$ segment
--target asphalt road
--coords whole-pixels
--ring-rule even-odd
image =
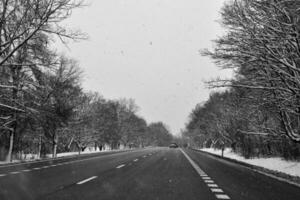
[[[224,199],[247,200],[293,200],[300,199],[300,188],[258,173],[237,164],[222,160],[216,158],[196,151],[188,150],[161,148],[150,148],[146,149],[122,152],[104,153],[89,155],[73,158],[66,158],[57,160],[11,166],[0,167],[0,200],[13,200],[17,199],[24,200],[30,199],[55,200],[70,199],[74,200],[97,199],[126,200],[124,199],[153,200],[209,200]]]

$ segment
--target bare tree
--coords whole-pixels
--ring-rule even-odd
[[[77,39],[84,38],[84,35],[77,31],[68,30],[60,25],[60,22],[69,17],[72,9],[80,7],[83,1],[69,0],[0,0],[0,69],[1,75],[0,88],[1,92],[0,99],[0,126],[1,132],[10,133],[10,145],[7,157],[10,161],[13,148],[13,143],[18,125],[18,118],[32,114],[36,115],[39,112],[34,108],[39,107],[36,92],[42,88],[41,78],[46,68],[50,67],[56,61],[56,57],[49,49],[49,43],[52,36],[57,35],[63,42],[67,39]]]
[[[286,135],[296,142],[300,142],[300,131],[299,133],[300,121],[300,60],[300,28],[299,24],[300,20],[300,2],[295,0],[235,0],[226,4],[222,10],[222,23],[228,30],[227,34],[221,38],[216,40],[216,48],[212,51],[206,51],[202,54],[212,57],[221,67],[234,69],[236,73],[235,79],[231,80],[219,80],[211,83],[213,87],[226,86],[240,87],[255,90],[261,90],[264,94],[263,103],[275,106],[282,123]]]
[[[58,131],[67,126],[68,122],[71,118],[78,103],[81,92],[80,80],[81,76],[81,72],[74,60],[61,57],[58,64],[58,68],[53,72],[55,73],[50,73],[45,76],[45,86],[43,90],[42,89],[40,94],[39,113],[39,121],[44,130],[46,138],[49,138],[53,146],[52,153],[53,151],[53,157],[56,157],[56,152],[58,141]]]
[[[47,34],[48,36],[52,35],[56,35],[64,42],[64,38],[77,39],[84,37],[79,31],[71,31],[59,25],[60,22],[69,17],[72,9],[82,6],[82,1],[72,0],[0,0],[0,13],[1,17],[0,22],[0,36],[1,34],[0,43],[0,67],[4,64],[10,64],[14,63],[12,59],[17,51],[29,42],[37,37],[41,33]]]

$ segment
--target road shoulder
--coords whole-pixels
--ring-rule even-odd
[[[262,167],[249,164],[249,163],[242,162],[231,158],[225,157],[208,152],[197,149],[190,148],[191,150],[205,154],[210,156],[216,159],[220,159],[233,163],[237,164],[252,170],[256,172],[264,175],[290,184],[295,186],[300,187],[300,177],[294,176],[281,172],[276,171]]]

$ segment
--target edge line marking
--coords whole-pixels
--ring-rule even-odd
[[[93,176],[89,178],[81,181],[76,184],[79,185],[80,185],[92,180],[97,178],[97,176]]]

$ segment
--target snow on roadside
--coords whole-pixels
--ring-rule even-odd
[[[82,154],[88,154],[104,152],[112,151],[116,151],[127,150],[125,149],[108,150],[103,150],[101,151],[97,149],[98,150],[91,150],[87,149],[84,151],[79,153]],[[57,157],[62,157],[75,155],[79,155],[79,154],[78,150],[77,152],[71,152],[59,153],[58,152]],[[47,154],[47,157],[52,158],[52,154]]]
[[[0,165],[2,164],[15,163],[31,161],[39,160],[37,154],[25,154],[27,155],[22,155],[23,159],[21,160],[13,160],[12,162],[4,161],[0,161]],[[84,154],[101,153],[111,151],[117,151],[126,150],[125,148],[123,149],[119,149],[113,150],[107,149],[109,150],[104,150],[100,151],[99,149],[95,150],[86,149],[86,150],[80,153],[80,154]],[[79,154],[78,150],[77,152],[69,152],[59,153],[57,154],[57,158],[62,157],[70,156],[79,155]],[[52,158],[52,154],[48,154],[47,153],[46,158]]]
[[[279,157],[265,158],[260,158],[246,159],[243,157],[233,152],[232,152],[230,148],[226,148],[224,151],[224,157],[230,158],[233,159],[253,165],[254,165],[266,168],[272,170],[282,172],[293,176],[297,176],[300,177],[300,162],[294,161],[286,161]],[[221,155],[221,150],[210,148],[202,148],[204,149],[200,149],[200,150],[219,155]]]

